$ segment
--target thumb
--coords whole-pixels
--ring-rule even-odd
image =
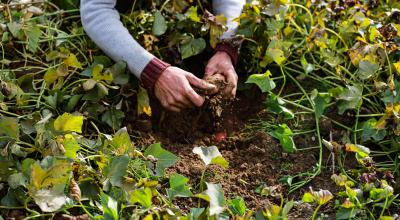
[[[212,93],[213,92],[218,90],[218,88],[214,85],[209,83],[204,80],[198,78],[192,74],[189,74],[186,76],[190,84],[195,87],[199,89],[203,89],[204,90]]]

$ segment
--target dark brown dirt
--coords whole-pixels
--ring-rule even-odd
[[[156,113],[153,121],[159,123],[153,124],[154,132],[146,134],[142,141],[151,142],[160,141],[164,148],[179,156],[179,160],[175,166],[169,169],[168,173],[177,172],[190,178],[190,183],[195,193],[200,193],[200,178],[205,167],[202,161],[191,150],[197,146],[209,146],[216,145],[225,159],[229,161],[229,168],[225,169],[217,166],[211,166],[206,172],[205,181],[222,184],[226,198],[231,199],[239,196],[243,198],[250,209],[255,210],[267,207],[272,203],[280,204],[279,198],[261,196],[256,190],[259,186],[272,186],[282,190],[285,196],[299,201],[308,186],[293,194],[287,195],[287,187],[280,183],[279,179],[286,175],[293,175],[312,170],[318,160],[318,151],[307,151],[290,154],[284,153],[278,142],[264,132],[246,128],[250,120],[259,120],[267,116],[262,105],[264,97],[260,94],[252,98],[241,96],[228,105],[224,106],[219,125],[215,125],[215,115],[209,107],[199,110],[191,110],[181,113]],[[328,189],[334,192],[336,188],[330,179],[331,171],[327,172],[316,178],[311,184],[315,190],[322,189]],[[311,207],[306,205],[295,205],[293,219],[304,219],[300,216],[309,217]],[[197,205],[197,199],[179,199],[176,204],[183,210],[187,210]],[[216,141],[214,133],[222,130],[228,135],[222,142]],[[301,139],[299,144],[308,145],[307,141]]]

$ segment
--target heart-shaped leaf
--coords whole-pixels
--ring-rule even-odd
[[[212,146],[208,147],[196,147],[193,149],[193,153],[194,153],[200,156],[200,157],[206,165],[219,165],[225,168],[227,168],[229,165],[228,161],[225,160],[221,154],[216,146]]]

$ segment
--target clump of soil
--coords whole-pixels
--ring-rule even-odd
[[[226,113],[232,109],[231,105],[234,99],[226,98],[223,93],[226,86],[223,76],[216,75],[209,77],[206,81],[218,87],[218,92],[215,94],[209,94],[205,91],[199,90],[197,88],[197,92],[205,97],[205,102],[202,108],[198,109],[189,109],[183,112],[178,113],[168,112],[162,112],[155,121],[158,121],[158,126],[156,126],[156,130],[163,131],[166,137],[171,138],[173,141],[181,143],[190,143],[199,138],[204,136],[204,134],[212,134],[218,131],[224,130],[223,118]],[[152,109],[157,109],[161,107],[157,106]]]

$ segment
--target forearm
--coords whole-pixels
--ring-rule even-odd
[[[143,71],[148,64],[153,60],[154,56],[148,52],[139,44],[133,38],[120,20],[119,14],[115,8],[116,0],[81,0],[81,17],[83,26],[86,32],[95,43],[109,56],[116,61],[125,61],[127,64],[130,71],[136,76],[140,78]]]
[[[246,2],[246,0],[213,0],[213,6],[214,14],[219,15],[219,14],[223,14],[227,19],[227,25],[228,29],[221,37],[221,39],[225,39],[230,38],[234,36],[236,32],[238,24],[234,21],[233,20],[238,17],[239,17],[242,12],[244,6]]]

